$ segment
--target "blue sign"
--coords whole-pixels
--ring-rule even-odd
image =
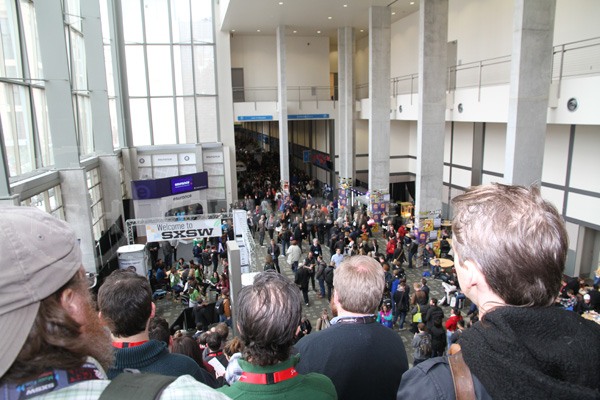
[[[311,151],[309,150],[304,150],[303,153],[303,162],[305,163],[309,163],[310,161],[310,157]]]
[[[258,115],[256,116],[238,116],[238,121],[256,121],[273,120],[273,117],[270,115]]]
[[[328,119],[330,118],[329,114],[290,114],[289,116],[288,114],[288,119],[292,120],[307,119]]]

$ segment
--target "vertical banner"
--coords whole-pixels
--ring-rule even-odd
[[[352,178],[344,178],[340,177],[338,184],[338,208],[342,208],[347,209],[349,205],[348,192],[352,185]]]
[[[381,224],[382,220],[382,214],[386,211],[389,204],[390,198],[388,190],[375,190],[367,195],[369,195],[369,209],[376,224]]]

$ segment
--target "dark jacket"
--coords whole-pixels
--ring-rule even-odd
[[[438,318],[443,319],[444,317],[444,313],[442,309],[438,306],[437,305],[433,306],[430,305],[425,314],[423,319],[426,324],[427,328],[430,330],[433,326],[435,319]]]
[[[195,379],[212,387],[218,387],[216,381],[207,371],[202,368],[191,358],[181,354],[175,354],[168,351],[166,343],[155,340],[151,340],[138,346],[115,349],[115,361],[107,373],[108,378],[112,379],[127,369],[139,370],[141,372],[146,372],[172,376],[192,375]]]

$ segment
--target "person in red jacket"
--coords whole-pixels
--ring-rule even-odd
[[[386,247],[386,261],[390,262],[393,258],[394,253],[396,249],[396,239],[395,241],[393,237],[388,240]]]
[[[461,311],[457,308],[453,308],[451,311],[451,315],[448,319],[445,324],[446,330],[447,342],[448,350],[450,346],[450,338],[452,334],[456,331],[458,321],[464,320],[463,319],[461,313]]]

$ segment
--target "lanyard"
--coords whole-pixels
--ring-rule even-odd
[[[77,368],[64,370],[55,369],[44,372],[34,380],[18,384],[11,383],[0,386],[0,396],[8,400],[22,400],[32,398],[47,393],[64,388],[83,381],[102,379],[102,373],[94,364],[87,362],[82,366]]]
[[[259,373],[243,372],[239,380],[242,382],[253,384],[274,384],[290,379],[294,377],[298,374],[294,367],[290,367],[290,368],[280,371],[272,373]]]
[[[148,340],[143,340],[145,341],[133,342],[113,342],[112,345],[113,347],[118,348],[125,348],[138,346],[148,342]]]

